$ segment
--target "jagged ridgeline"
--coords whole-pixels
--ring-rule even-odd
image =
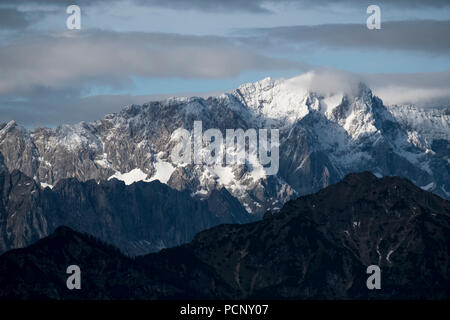
[[[175,246],[190,241],[198,232],[222,223],[243,223],[251,221],[255,218],[248,214],[238,201],[230,195],[226,189],[213,190],[207,199],[202,200],[194,199],[188,191],[177,191],[158,181],[147,182],[137,182],[131,185],[115,179],[98,183],[92,179],[82,183],[73,178],[59,180],[53,189],[48,188],[42,189],[36,181],[16,169],[12,173],[4,172],[0,174],[0,253],[12,249],[26,246],[50,234],[59,226],[69,226],[75,230],[93,235],[119,248],[129,256],[157,251],[163,248]]]

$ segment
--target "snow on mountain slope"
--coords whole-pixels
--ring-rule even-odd
[[[322,90],[319,92],[313,92],[309,90],[314,80],[314,73],[306,73],[306,74],[293,78],[285,80],[274,80],[267,78],[259,82],[246,84],[239,87],[234,94],[241,98],[242,103],[252,110],[259,117],[265,120],[266,124],[273,124],[277,126],[288,127],[300,120],[312,112],[317,112],[323,115],[327,119],[340,125],[351,137],[356,138],[361,134],[375,132],[376,130],[373,124],[373,115],[370,102],[371,96],[370,90],[364,85],[360,84],[351,92],[337,92]],[[348,103],[349,99],[354,101],[345,112],[343,115],[336,109],[344,103]]]
[[[421,108],[411,105],[407,105],[399,106],[395,105],[393,106],[388,106],[389,110],[396,119],[406,128],[412,133],[411,136],[416,138],[416,142],[423,144],[423,147],[430,147],[433,140],[439,139],[450,140],[450,109],[427,109]],[[424,141],[418,141],[419,135]]]
[[[61,126],[55,129],[38,128],[30,132],[12,122],[0,126],[0,150],[4,163],[9,170],[18,169],[43,184],[55,185],[62,178],[75,177],[81,180],[106,180],[112,178],[122,179],[128,184],[139,180],[148,181],[157,179],[178,190],[190,190],[194,197],[206,197],[212,190],[224,187],[245,206],[248,212],[261,214],[268,210],[275,210],[292,197],[313,192],[341,179],[348,173],[369,170],[379,175],[396,175],[408,178],[418,185],[450,199],[450,143],[449,116],[445,110],[424,110],[411,106],[384,106],[380,99],[372,95],[371,90],[361,83],[345,83],[339,88],[320,88],[323,79],[316,79],[314,72],[290,79],[274,80],[267,78],[258,82],[243,85],[229,93],[205,99],[197,97],[168,99],[149,103],[142,106],[128,106],[118,113],[109,115],[95,122]],[[176,143],[170,136],[181,127],[192,132],[194,121],[202,121],[203,129],[216,128],[225,134],[226,129],[273,128],[280,130],[280,169],[277,175],[267,176],[254,159],[245,165],[235,165],[226,167],[201,164],[182,165],[171,163],[170,154]]]

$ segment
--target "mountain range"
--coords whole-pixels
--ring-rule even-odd
[[[124,255],[117,249],[89,235],[80,233],[66,227],[58,227],[54,233],[26,248],[12,250],[0,256],[0,299],[287,299],[450,299],[450,202],[419,188],[406,179],[395,177],[378,178],[369,172],[348,175],[340,182],[315,193],[290,201],[277,214],[267,213],[262,220],[245,224],[224,224],[199,233],[190,243],[134,258]],[[81,290],[69,290],[66,286],[66,267],[74,263],[81,268]],[[369,290],[366,285],[366,267],[373,264],[381,267],[381,290]]]
[[[107,115],[101,120],[49,128],[37,128],[30,131],[13,121],[0,124],[0,171],[19,170],[43,187],[53,187],[62,179],[75,178],[82,182],[93,180],[99,182],[114,178],[124,181],[128,185],[138,181],[159,181],[178,191],[187,191],[198,199],[208,198],[213,191],[224,188],[239,201],[248,213],[261,217],[267,211],[278,211],[284,203],[299,196],[312,193],[340,180],[348,173],[370,171],[379,176],[400,176],[408,179],[417,185],[450,200],[450,112],[448,108],[433,108],[423,109],[413,106],[387,106],[362,83],[347,92],[335,92],[309,89],[297,78],[274,80],[268,78],[258,82],[246,84],[233,91],[214,97],[174,98],[126,107],[121,112]],[[195,121],[202,121],[204,130],[215,127],[224,133],[226,129],[280,129],[280,169],[276,175],[270,175],[257,163],[219,167],[210,167],[203,164],[177,165],[170,160],[170,153],[176,143],[171,134],[181,127],[192,131]]]

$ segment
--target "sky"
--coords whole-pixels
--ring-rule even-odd
[[[364,81],[387,104],[415,104],[425,107],[449,106],[450,100],[450,0],[393,0],[387,1],[341,0],[280,0],[276,1],[242,0],[91,0],[66,1],[62,0],[0,0],[0,122],[14,120],[29,128],[94,120],[134,103],[140,104],[170,96],[213,95],[234,89],[243,83],[257,81],[269,76],[273,78],[287,78],[310,72],[338,81],[350,81],[355,78]],[[66,25],[68,5],[77,4],[81,10],[81,30],[69,30]],[[381,10],[381,30],[369,30],[366,25],[368,5],[378,5]],[[331,85],[329,81],[323,81],[324,85]]]

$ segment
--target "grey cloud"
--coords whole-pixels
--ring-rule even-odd
[[[27,18],[25,13],[12,8],[0,8],[0,28],[3,29],[22,29],[28,26],[29,22]]]
[[[450,106],[450,70],[439,72],[431,72],[404,74],[385,74],[365,75],[364,79],[371,87],[376,95],[380,96],[387,104],[412,104],[424,107]]]
[[[234,12],[238,11],[256,13],[266,13],[270,12],[269,6],[273,5],[288,4],[298,5],[300,7],[324,7],[330,5],[361,6],[367,6],[371,4],[402,8],[441,8],[450,6],[449,0],[430,0],[426,1],[420,0],[378,0],[373,3],[373,1],[347,0],[251,0],[169,0],[130,0],[143,6],[154,7],[162,7],[182,10],[187,9],[191,9],[203,11]],[[19,3],[31,3],[57,5],[70,5],[74,1],[62,0],[0,0],[0,4],[14,5]],[[124,0],[78,0],[77,5],[92,5],[123,1]]]
[[[281,27],[262,29],[247,30],[246,35],[248,36],[242,39],[244,43],[260,46],[263,44],[271,43],[273,47],[295,48],[311,44],[334,48],[384,49],[421,51],[436,54],[450,54],[450,20],[441,21],[427,20],[417,20],[413,21],[404,21],[388,22],[382,23],[380,30],[370,30],[366,28],[364,24],[333,24],[310,26],[299,26]]]
[[[224,12],[229,11],[234,12],[239,11],[257,13],[269,13],[270,11],[263,5],[269,1],[249,0],[244,1],[240,0],[214,1],[206,0],[193,0],[189,1],[185,0],[173,0],[169,1],[163,0],[151,0],[149,1],[139,1],[140,4],[161,7],[165,7],[173,9],[195,9],[203,11],[213,11]],[[286,0],[282,1],[286,3]]]
[[[71,32],[49,36],[32,35],[18,39],[0,48],[0,94],[23,94],[44,88],[62,89],[96,84],[118,86],[129,84],[130,76],[196,78],[226,78],[236,76],[245,71],[296,68],[298,64],[284,60],[270,58],[239,47],[226,38],[207,36],[188,36],[173,34],[143,33],[121,33],[98,31],[89,32]]]
[[[405,73],[382,73],[374,74],[356,73],[330,68],[318,68],[308,71],[309,76],[294,78],[293,82],[297,81],[303,88],[306,80],[306,88],[314,92],[325,94],[333,92],[344,92],[348,94],[354,94],[356,93],[359,82],[363,82],[371,88],[374,94],[381,98],[386,105],[398,105],[411,104],[423,107],[442,107],[450,106],[450,70],[439,72]]]
[[[378,0],[374,1],[348,0],[295,0],[293,1],[302,5],[317,6],[336,5],[334,4],[353,6],[359,6],[366,7],[370,5],[389,6],[393,7],[408,8],[422,8],[426,7],[435,8],[441,8],[450,6],[449,1],[445,0],[430,0],[426,1],[422,0]]]
[[[235,12],[239,11],[257,13],[269,13],[270,11],[264,5],[273,1],[247,0],[248,1],[236,0],[225,0],[223,1],[209,0],[138,0],[128,0],[137,5],[148,7],[153,7],[168,8],[178,10],[183,10],[190,9],[211,12]],[[59,7],[74,4],[73,1],[67,0],[0,0],[0,4],[9,5],[27,4],[50,5]],[[75,3],[80,6],[89,6],[110,4],[116,2],[125,2],[125,0],[79,0]],[[280,1],[288,3],[297,1],[293,0],[282,0]]]
[[[331,5],[342,5],[351,7],[358,6],[366,7],[372,4],[383,6],[410,8],[423,8],[427,7],[434,8],[450,7],[450,2],[447,0],[430,0],[426,1],[420,0],[382,0],[372,1],[350,0],[244,0],[180,0],[136,0],[143,4],[161,6],[161,7],[182,8],[205,10],[224,11],[228,10],[233,11],[246,11],[256,13],[265,13],[270,12],[269,6],[274,5],[293,4],[303,8],[320,7],[325,7]]]

